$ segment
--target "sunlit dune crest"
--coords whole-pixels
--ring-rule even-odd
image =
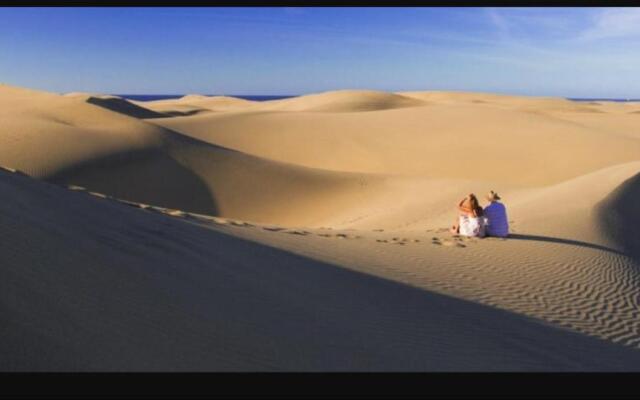
[[[0,291],[6,318],[0,348],[3,370],[125,370],[458,371],[627,371],[640,369],[640,251],[637,204],[640,182],[640,105],[599,101],[584,103],[564,99],[463,92],[397,92],[342,90],[271,101],[252,101],[223,96],[188,95],[177,99],[144,102],[95,93],[55,94],[0,84],[0,234]],[[498,191],[507,207],[512,232],[509,238],[462,238],[449,234],[460,198],[475,192],[482,203],[488,190]]]

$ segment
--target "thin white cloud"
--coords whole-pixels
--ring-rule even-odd
[[[591,40],[610,38],[635,37],[640,37],[640,8],[617,8],[613,9],[604,9],[595,14],[593,18],[593,25],[582,32],[579,38]]]
[[[510,28],[507,19],[503,17],[501,13],[497,10],[492,8],[487,8],[486,11],[488,18],[490,22],[497,31],[500,36],[504,41],[510,39]]]
[[[580,21],[583,19],[584,10],[578,9],[555,9],[551,10],[543,8],[486,8],[485,10],[488,22],[501,36],[505,40],[523,40],[534,41],[546,38],[562,39],[575,34],[579,27],[583,26]]]

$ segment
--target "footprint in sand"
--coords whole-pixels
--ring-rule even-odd
[[[382,232],[385,230],[383,229],[374,229],[371,231],[378,232]]]
[[[363,237],[359,235],[342,234],[341,232],[341,234],[337,234],[336,236],[341,238],[348,239],[358,239]]]
[[[202,222],[209,222],[210,220],[210,218],[206,216],[202,215],[187,213],[186,212],[185,218]]]
[[[334,237],[332,236],[334,235],[325,233],[322,233],[318,234],[318,236],[325,237]]]
[[[27,177],[31,177],[29,175],[24,172],[20,170],[16,169],[10,167],[0,166],[0,169],[4,170],[11,173]]]
[[[230,224],[235,226],[242,227],[253,227],[254,225],[248,223],[243,221],[230,221]]]
[[[457,247],[462,248],[466,247],[466,245],[462,243],[448,240],[446,240],[442,243],[444,246],[451,247]]]
[[[138,208],[139,207],[139,203],[133,202],[127,200],[117,199],[118,202],[128,206],[134,207]]]
[[[290,231],[285,231],[285,233],[299,235],[307,236],[306,235],[310,234],[310,232],[302,230],[294,230]]]
[[[152,207],[148,205],[143,203],[141,203],[133,202],[125,200],[116,200],[122,204],[132,207],[143,209],[148,209]]]
[[[280,231],[285,230],[285,228],[280,227],[264,226],[262,229],[264,230],[277,232]]]
[[[170,209],[165,212],[168,215],[176,217],[184,217],[187,215],[184,211],[178,210]]]
[[[378,239],[375,241],[382,243],[388,243],[388,240],[384,239]]]
[[[212,221],[217,224],[224,225],[229,225],[230,223],[231,222],[226,219],[217,217],[211,217],[211,221]]]

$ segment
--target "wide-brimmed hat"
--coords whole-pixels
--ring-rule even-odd
[[[493,190],[486,194],[486,196],[487,200],[492,201],[500,200],[501,199],[499,195],[495,192]]]

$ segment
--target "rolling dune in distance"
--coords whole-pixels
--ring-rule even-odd
[[[152,120],[157,124],[205,141],[262,157],[311,167],[343,171],[412,175],[437,178],[492,180],[513,185],[536,186],[560,182],[615,163],[635,160],[640,149],[638,141],[625,130],[605,129],[598,123],[591,122],[598,115],[583,111],[587,106],[563,99],[516,99],[509,103],[509,96],[448,93],[425,94],[419,97],[425,104],[408,107],[395,107],[387,97],[387,107],[374,111],[360,112],[359,92],[346,91],[281,100],[276,106],[266,102],[229,113],[201,114],[189,117]],[[330,112],[305,111],[317,105],[319,96],[323,101],[322,108],[334,110]],[[371,92],[365,92],[363,103],[367,104]],[[567,149],[571,149],[571,158],[567,157]],[[381,93],[374,98],[385,97]],[[584,115],[593,118],[580,119]]]
[[[462,92],[386,92],[346,90],[261,102],[218,96],[191,95],[176,99],[145,102],[98,94],[56,94],[0,84],[0,186],[5,197],[0,204],[0,294],[7,317],[0,343],[1,370],[339,371],[640,371],[640,255],[637,205],[640,181],[640,104],[578,103],[565,99]],[[459,200],[472,191],[480,196],[490,190],[499,192],[507,207],[512,233],[508,239],[454,237],[448,232]]]
[[[0,156],[5,164],[38,178],[85,187],[91,190],[110,194],[123,199],[207,214],[222,214],[228,216],[283,223],[313,223],[332,214],[334,210],[355,207],[367,197],[375,197],[375,191],[382,181],[380,177],[314,169],[264,159],[203,142],[129,116],[124,113],[90,103],[85,97],[69,97],[2,87],[0,97],[15,108],[22,104],[21,112],[15,110],[3,116],[4,129],[0,138]],[[298,200],[294,203],[286,203],[292,196]],[[15,92],[25,97],[16,99]]]

